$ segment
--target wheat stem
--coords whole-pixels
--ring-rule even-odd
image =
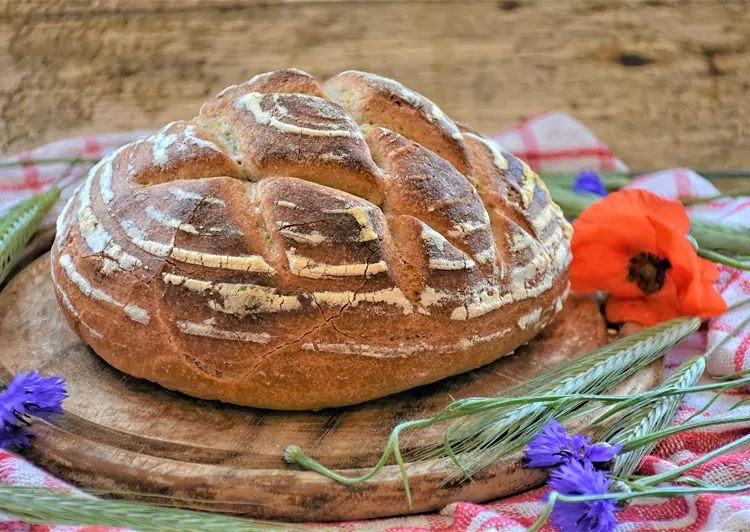
[[[709,419],[687,425],[683,424],[671,427],[637,438],[628,440],[623,446],[623,452],[627,452],[660,440],[686,431],[720,425],[745,422],[750,421],[750,416],[738,416],[726,418]],[[87,489],[86,493],[93,495],[112,495],[116,496],[131,495],[136,495],[140,497],[150,497],[166,499],[172,501],[195,503],[202,503],[234,505],[243,504],[254,505],[242,501],[198,499],[177,497],[166,495],[119,490]],[[620,478],[613,475],[612,477],[627,483],[628,479],[624,477]],[[307,466],[303,457],[298,463]],[[315,463],[310,463],[310,469],[315,470]],[[621,400],[624,396],[618,396]]]
[[[66,158],[56,158],[34,159],[12,160],[0,161],[0,168],[7,167],[25,166],[34,165],[71,164],[69,165],[86,164],[94,164],[99,162],[100,158],[94,158],[79,156],[80,157]]]
[[[722,251],[730,251],[734,254],[742,255],[750,254],[750,241],[749,232],[747,227],[725,222],[715,222],[696,217],[690,217],[691,226],[690,235],[697,241],[700,247],[705,250]]]
[[[643,403],[636,404],[616,419],[605,431],[601,439],[612,444],[625,444],[633,440],[641,439],[645,435],[660,431],[671,422],[685,394],[657,398]],[[677,389],[685,390],[693,386],[700,378],[706,368],[706,358],[702,356],[685,363],[657,389]],[[653,441],[644,443],[626,452],[622,452],[615,458],[612,470],[615,475],[625,477],[633,473],[644,457],[652,451],[657,442]]]
[[[53,186],[44,192],[33,196],[17,204],[5,212],[0,218],[0,285],[7,278],[19,255],[32,238],[41,223],[60,197],[61,191],[57,186]]]
[[[750,188],[741,188],[722,193],[717,195],[700,197],[686,198],[680,200],[683,205],[688,206],[700,204],[709,202],[725,198],[735,198],[750,195]]]
[[[11,486],[0,486],[0,513],[31,523],[40,524],[59,524],[102,526],[131,528],[146,532],[220,531],[225,532],[251,532],[269,530],[286,530],[293,527],[286,524],[249,520],[179,509],[165,508],[138,503],[98,499],[52,491],[48,489]]]
[[[730,312],[739,308],[749,303],[750,303],[750,297],[747,297],[736,302],[731,305],[728,306],[727,311],[728,312]]]
[[[700,325],[698,318],[684,318],[664,323],[622,339],[511,389],[503,393],[521,395],[530,392],[542,395],[573,397],[577,395],[590,394],[597,396],[657,359],[665,350],[696,330]],[[449,428],[450,447],[456,455],[462,456],[462,470],[473,473],[496,461],[501,456],[506,455],[524,446],[542,426],[552,418],[562,422],[566,421],[580,409],[582,402],[570,399],[556,404],[535,404],[505,412],[492,412],[470,418],[462,423]],[[444,446],[429,446],[417,455],[426,458],[443,456]]]
[[[547,186],[551,185],[563,187],[571,188],[575,182],[579,174],[574,173],[541,172],[539,176]],[[615,190],[625,186],[632,180],[626,175],[614,172],[596,172],[599,179],[607,190]]]

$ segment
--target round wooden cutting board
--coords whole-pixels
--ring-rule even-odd
[[[512,355],[478,370],[409,391],[356,406],[311,412],[283,412],[254,409],[195,399],[123,374],[104,363],[68,328],[57,306],[49,273],[49,259],[46,254],[27,268],[0,293],[0,377],[5,381],[20,370],[39,369],[44,375],[59,375],[67,381],[70,395],[55,426],[37,420],[32,426],[37,435],[25,456],[55,474],[82,487],[167,495],[174,499],[157,499],[128,494],[128,498],[270,519],[320,521],[360,519],[436,510],[454,501],[482,501],[527,490],[543,481],[541,472],[521,468],[517,453],[476,475],[471,482],[445,480],[455,476],[455,468],[444,459],[408,465],[413,493],[413,508],[408,507],[397,466],[387,466],[368,483],[348,487],[283,462],[283,448],[296,443],[311,456],[347,475],[358,475],[376,462],[393,427],[402,421],[432,416],[454,398],[490,395],[568,359],[574,358],[608,342],[606,326],[593,300],[571,297],[558,317],[538,338]],[[658,363],[641,371],[619,389],[631,393],[653,387],[662,374]],[[442,435],[438,429],[403,433],[402,448],[406,453],[417,445],[438,440]]]

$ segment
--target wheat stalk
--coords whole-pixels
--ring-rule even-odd
[[[612,444],[625,444],[630,441],[661,430],[671,423],[684,395],[670,395],[670,396],[655,398],[628,408],[613,421],[601,434],[600,439]],[[675,373],[663,382],[656,390],[673,388],[684,389],[694,386],[704,372],[706,365],[706,358],[702,356],[685,363],[678,368]],[[641,462],[642,458],[651,452],[655,446],[655,442],[630,451],[621,453],[616,457],[612,469],[613,475],[620,477],[626,477],[632,474]],[[595,422],[600,422],[616,413],[617,406]]]
[[[551,183],[547,185],[548,191],[552,200],[561,207],[565,215],[569,217],[577,217],[587,208],[603,198],[591,193],[578,193],[567,187]]]
[[[654,396],[644,401],[622,403],[612,408],[593,422],[599,423],[615,415],[620,414],[617,419],[601,432],[600,439],[615,444],[621,444],[627,449],[617,457],[613,465],[613,474],[618,477],[627,477],[635,471],[643,457],[650,453],[661,438],[652,437],[664,433],[663,429],[670,424],[685,394],[692,390],[705,370],[708,358],[732,338],[750,322],[750,315],[735,325],[722,339],[704,354],[684,363],[667,379],[653,391]],[[719,385],[718,393],[699,410],[686,420],[687,423],[708,409],[723,392],[737,385],[737,381]],[[663,391],[683,391],[681,393],[664,396],[655,396]],[[743,300],[733,306],[736,308],[748,302]],[[686,429],[695,428],[693,424],[686,425]]]
[[[0,286],[9,274],[19,255],[32,238],[42,221],[60,197],[61,191],[57,186],[53,186],[46,192],[30,197],[11,208],[0,217]]]
[[[683,205],[688,206],[706,203],[727,198],[734,198],[746,196],[750,196],[750,188],[739,188],[724,192],[711,196],[684,198],[680,200]]]
[[[409,501],[410,493],[404,463],[400,453],[395,452],[398,442],[399,435],[403,430],[425,428],[438,423],[478,414],[479,412],[503,411],[510,407],[540,403],[561,406],[568,404],[596,403],[604,405],[623,405],[630,406],[657,398],[716,390],[725,391],[730,388],[750,385],[750,377],[731,381],[695,386],[686,389],[664,388],[633,395],[617,395],[585,394],[525,396],[512,398],[494,397],[480,397],[463,399],[454,401],[433,417],[403,422],[394,428],[378,463],[360,477],[346,476],[327,467],[306,455],[299,446],[291,445],[284,450],[284,457],[288,462],[299,464],[331,479],[346,485],[355,485],[373,478],[388,462],[392,454],[396,456],[396,460],[401,468],[406,493]],[[708,426],[746,421],[745,417],[697,422],[689,426],[672,427],[628,442],[625,447],[628,451],[686,430]]]
[[[23,250],[31,240],[44,219],[60,198],[62,190],[74,181],[63,182],[70,178],[71,164],[48,190],[30,197],[19,202],[10,207],[0,215],[0,288],[9,275],[19,256]]]
[[[691,217],[691,229],[690,233],[698,243],[702,249],[724,251],[728,250],[735,254],[742,255],[746,255],[750,254],[750,238],[748,238],[748,227],[724,222],[715,222],[695,217]]]
[[[596,350],[589,354],[569,362],[524,383],[513,387],[503,392],[500,397],[532,395],[566,396],[578,394],[602,394],[660,357],[665,351],[700,327],[700,320],[696,318],[678,318],[639,332]],[[449,427],[442,445],[432,445],[416,451],[416,459],[425,459],[446,456],[452,458],[464,475],[470,475],[493,463],[499,458],[521,448],[552,418],[564,421],[579,413],[585,401],[561,401],[548,404],[531,404],[518,408],[482,413],[468,418]]]
[[[280,523],[250,520],[187,510],[158,507],[145,504],[112,500],[104,500],[76,495],[72,495],[49,489],[12,486],[0,486],[0,513],[26,522],[38,524],[67,524],[132,528],[145,532],[219,531],[224,532],[257,532],[273,530],[307,529],[302,527]]]
[[[100,158],[92,158],[80,156],[76,157],[51,158],[35,159],[13,159],[0,161],[0,168],[7,167],[13,167],[35,165],[69,164],[67,165],[89,164],[93,165],[101,160]]]

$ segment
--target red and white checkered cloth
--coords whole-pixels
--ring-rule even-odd
[[[627,170],[626,166],[582,124],[562,113],[547,113],[494,136],[505,148],[526,160],[538,171]],[[438,514],[337,524],[336,529],[349,532],[381,531],[398,532],[457,532],[522,531],[536,520],[544,508],[541,499],[546,490],[538,489],[517,496],[483,505],[454,503]],[[659,530],[706,531],[750,531],[750,496],[744,495],[706,495],[669,499],[639,499],[619,515],[620,531],[636,532]],[[748,416],[748,423],[715,427],[683,433],[662,441],[641,466],[641,474],[658,473],[691,461],[716,448],[740,437],[750,431],[750,405],[728,410],[746,395],[734,391],[719,398],[700,418],[716,418],[724,416]],[[0,212],[6,206],[43,189],[64,171],[67,166],[61,165],[0,169]],[[43,158],[83,156],[98,157],[145,133],[134,132],[64,140],[23,154],[19,158]],[[633,184],[673,198],[714,195],[718,190],[690,170],[678,169],[641,177]],[[719,340],[750,311],[750,306],[713,320],[667,355],[666,364],[669,372],[684,361],[703,352]],[[750,450],[741,450],[710,461],[693,471],[694,476],[714,484],[728,484],[750,476]],[[61,482],[14,455],[0,450],[0,483],[28,486],[60,486]],[[707,368],[711,375],[725,375],[750,367],[750,327],[714,355]],[[750,198],[720,200],[691,208],[691,214],[750,226]],[[719,289],[729,304],[750,296],[750,273],[720,266]],[[0,530],[75,532],[105,530],[80,527],[28,525],[0,517]],[[675,423],[683,422],[711,399],[714,393],[707,392],[689,396],[679,409]],[[55,212],[47,221],[53,222]]]

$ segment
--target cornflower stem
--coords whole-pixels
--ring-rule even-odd
[[[746,422],[750,421],[750,416],[734,416],[734,417],[711,419],[693,423],[688,423],[672,426],[662,430],[629,440],[623,444],[623,452],[630,451],[643,446],[656,442],[660,440],[686,431],[718,425]]]
[[[652,486],[679,477],[683,473],[699,466],[718,456],[750,441],[750,433],[743,437],[706,454],[699,458],[684,465],[657,475],[651,476],[641,480],[641,484],[647,486]]]
[[[432,418],[409,421],[399,424],[392,432],[379,461],[370,471],[359,477],[347,477],[332,470],[306,455],[299,446],[291,445],[285,451],[285,457],[288,461],[297,463],[326,477],[346,485],[355,485],[369,480],[386,465],[391,455],[395,453],[402,476],[406,476],[405,467],[398,448],[398,438],[400,433],[407,428],[424,428],[434,424],[476,414],[481,412],[503,408],[510,406],[535,403],[580,402],[596,401],[606,404],[627,402],[632,403],[645,399],[687,394],[693,392],[727,388],[750,383],[750,377],[734,381],[684,388],[667,388],[630,396],[585,394],[538,396],[530,396],[514,398],[471,398],[457,401],[446,406],[442,411]],[[406,482],[404,485],[411,505],[411,496]]]
[[[560,495],[559,493],[554,491],[550,493],[544,512],[538,519],[531,527],[527,528],[526,532],[538,532],[545,524],[548,520],[554,508],[554,506]]]
[[[582,496],[566,496],[554,491],[550,492],[545,510],[540,517],[531,527],[527,528],[526,532],[538,532],[544,525],[552,512],[554,505],[557,501],[575,503],[602,500],[611,500],[618,501],[646,497],[656,497],[667,498],[703,494],[707,493],[726,494],[739,493],[750,489],[749,484],[730,487],[682,487],[678,486],[659,488],[623,493],[609,493],[600,495]]]

